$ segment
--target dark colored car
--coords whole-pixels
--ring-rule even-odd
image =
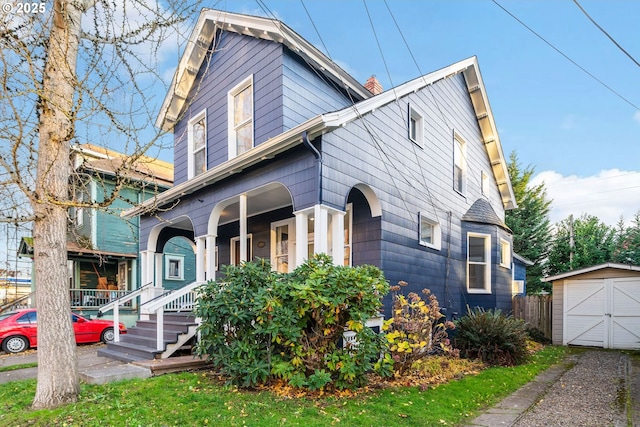
[[[2,350],[8,353],[18,353],[32,347],[37,347],[37,314],[36,309],[24,309],[0,314],[0,343]],[[101,341],[106,342],[113,341],[114,337],[113,321],[105,320],[91,320],[74,313],[71,313],[76,343],[93,343]],[[119,329],[121,334],[126,333],[126,327],[120,322]]]

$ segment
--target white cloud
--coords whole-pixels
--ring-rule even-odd
[[[581,127],[581,126],[584,121],[581,117],[578,116],[573,114],[569,114],[563,118],[563,120],[560,126],[562,130],[573,130]]]
[[[640,171],[624,171],[616,169],[602,171],[595,176],[581,177],[575,175],[565,176],[554,171],[543,171],[532,178],[531,185],[537,185],[544,182],[548,197],[552,201],[550,217],[552,224],[567,218],[571,214],[578,216],[584,213],[598,217],[601,221],[610,226],[616,225],[622,215],[627,225],[640,208]]]
[[[636,122],[640,123],[640,111],[638,111],[634,114],[633,118]]]

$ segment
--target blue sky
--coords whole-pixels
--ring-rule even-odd
[[[545,180],[550,197],[554,199],[553,222],[585,212],[595,215],[611,226],[623,215],[627,221],[640,209],[640,111],[581,70],[532,33],[490,0],[386,0],[367,1],[367,7],[384,56],[383,60],[363,1],[311,0],[282,1],[263,0],[263,4],[277,17],[323,51],[325,44],[331,58],[362,83],[374,73],[386,89],[473,55],[477,55],[506,156],[515,149],[522,164],[535,166],[537,182]],[[574,61],[631,103],[640,106],[640,68],[597,29],[571,0],[539,1],[518,1],[498,0],[501,5]],[[640,16],[640,2],[628,0],[596,1],[581,0],[580,4],[624,49],[640,62],[640,38],[637,27]],[[226,0],[211,6],[217,9],[264,16],[264,8],[255,0]],[[406,39],[417,66],[401,37]],[[403,33],[398,31],[387,5]]]

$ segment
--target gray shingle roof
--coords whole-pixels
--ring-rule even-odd
[[[486,199],[481,198],[476,201],[462,217],[462,221],[496,225],[510,232],[512,232],[507,225],[500,219]]]

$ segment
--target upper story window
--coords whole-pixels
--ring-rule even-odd
[[[424,129],[423,119],[422,115],[409,103],[408,126],[408,134],[410,139],[421,147],[423,146],[423,127]]]
[[[491,239],[490,235],[475,233],[468,233],[467,258],[467,288],[469,293],[491,293]]]
[[[489,189],[489,177],[483,170],[481,173],[481,191],[484,196],[488,195]]]
[[[433,220],[421,212],[419,215],[419,243],[424,246],[439,250],[441,249],[441,228],[437,221]]]
[[[228,131],[229,137],[229,159],[237,156],[252,148],[254,144],[253,133],[253,76],[250,76],[234,88],[228,94],[228,117],[229,127]]]
[[[466,151],[466,143],[461,136],[456,133],[454,135],[454,172],[453,176],[454,180],[454,189],[458,192],[464,195],[466,191],[467,160]]]
[[[207,168],[207,151],[206,136],[207,132],[206,125],[206,110],[203,110],[188,122],[188,177],[191,178],[205,172]]]

